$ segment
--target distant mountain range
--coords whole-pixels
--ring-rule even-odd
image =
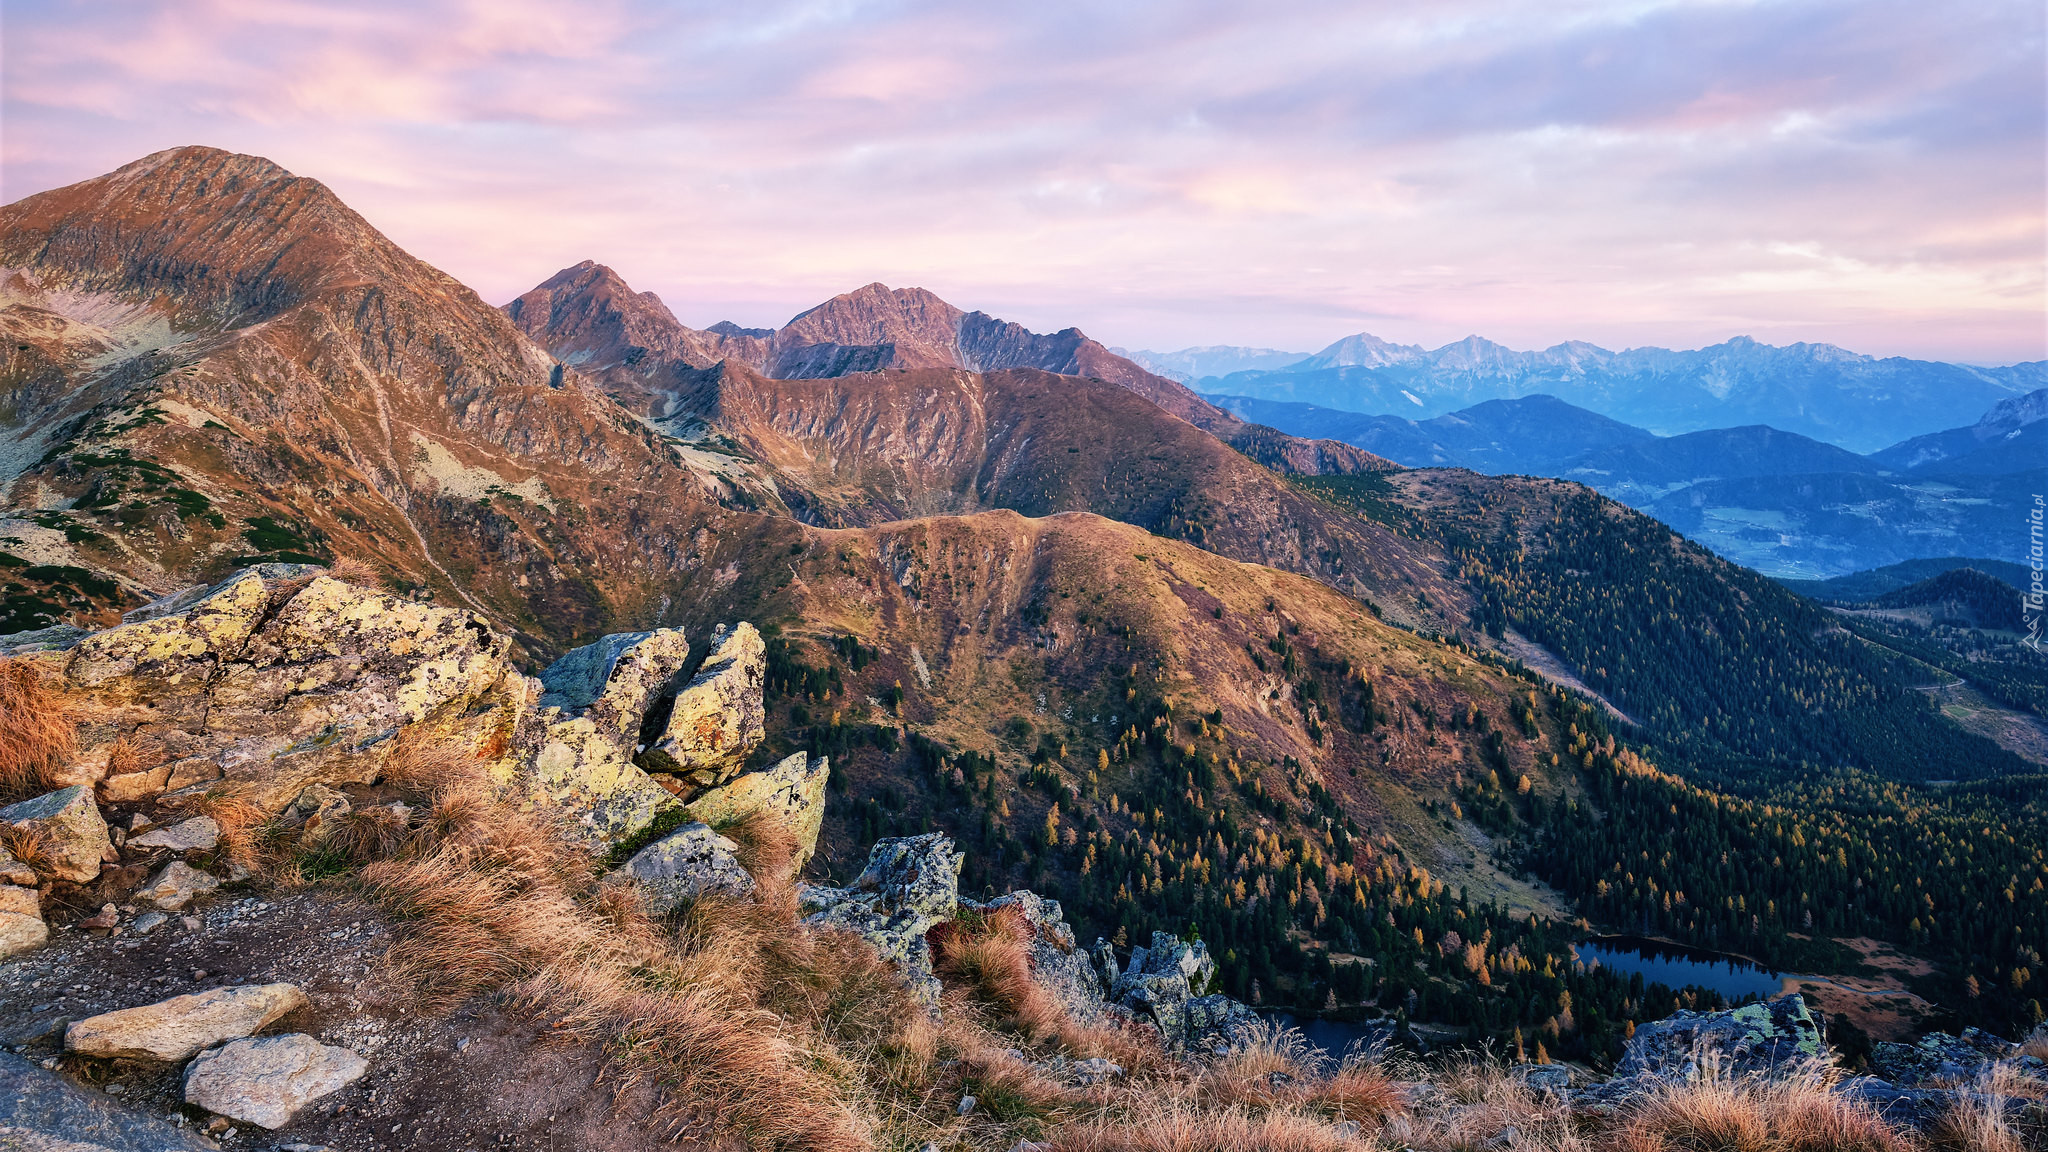
[[[1958,411],[1982,411],[2001,401],[2048,385],[2048,361],[1990,368],[1857,354],[1832,345],[1800,343],[1778,348],[1742,336],[1696,351],[1638,348],[1617,352],[1576,340],[1539,351],[1518,351],[1474,336],[1436,349],[1394,344],[1361,332],[1312,354],[1229,347],[1192,348],[1170,353],[1134,351],[1128,357],[1155,373],[1190,383],[1203,393],[1309,404],[1344,411],[1428,419],[1492,400],[1548,394],[1599,414],[1665,435],[1761,423],[1864,454],[1949,427]]]
[[[1761,424],[1663,437],[1546,395],[1491,401],[1427,420],[1365,415],[1309,405],[1214,395],[1209,399],[1241,416],[1301,436],[1336,438],[1411,467],[1461,467],[1492,474],[1530,474],[1576,480],[1652,515],[1730,558],[1774,576],[1819,579],[1933,555],[1979,555],[2017,560],[2025,542],[2015,526],[2048,467],[2048,388],[1998,402],[1977,423],[1908,440],[1867,456]]]

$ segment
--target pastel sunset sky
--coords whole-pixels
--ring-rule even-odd
[[[615,0],[7,0],[0,199],[86,179],[161,148],[194,142],[260,154],[327,184],[399,243],[501,303],[567,264],[592,257],[663,297],[686,324],[775,325],[823,298],[873,280],[927,289],[1042,331],[1074,324],[1107,343],[1157,349],[1229,342],[1309,351],[1355,331],[1434,346],[1473,332],[1521,348],[1567,340],[1694,347],[1746,333],[1772,343],[1827,341],[1865,352],[1999,363],[2048,357],[2044,318],[2044,6],[2037,0],[1435,0],[1425,3],[754,0],[719,4]]]

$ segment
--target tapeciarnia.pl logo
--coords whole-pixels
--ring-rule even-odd
[[[2022,598],[2022,604],[2026,633],[2021,642],[2037,652],[2041,647],[2044,613],[2044,606],[2048,606],[2048,586],[2044,586],[2044,549],[2044,500],[2043,494],[2035,494],[2028,514],[2030,586]]]

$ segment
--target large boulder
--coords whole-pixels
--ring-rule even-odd
[[[642,761],[655,771],[678,774],[698,786],[717,785],[735,774],[764,737],[765,646],[756,628],[743,621],[720,637],[691,683],[676,695],[663,735],[647,749]]]
[[[1975,1027],[1965,1029],[1960,1036],[1937,1032],[1927,1034],[1914,1043],[1880,1042],[1873,1046],[1869,1061],[1871,1075],[1900,1087],[1916,1087],[1931,1083],[1954,1084],[1971,1082],[1992,1065],[2007,1060],[2031,1060],[2038,1067],[2040,1061],[2020,1056],[2019,1046]]]
[[[510,643],[474,615],[356,586],[298,565],[262,565],[236,574],[200,595],[162,602],[164,610],[87,637],[68,655],[67,685],[93,702],[98,718],[87,726],[88,758],[106,755],[107,745],[124,736],[143,736],[163,760],[111,777],[102,784],[110,798],[145,799],[161,788],[176,798],[220,789],[277,812],[312,784],[367,783],[377,778],[401,728],[433,720],[451,720],[508,683]]]
[[[1206,1047],[1231,1051],[1239,1050],[1261,1037],[1266,1023],[1254,1009],[1225,995],[1212,994],[1190,999],[1183,1005],[1184,1042],[1187,1047]]]
[[[111,845],[107,827],[88,787],[76,784],[0,809],[0,822],[29,835],[37,842],[42,861],[41,872],[56,879],[85,883],[97,878]]]
[[[662,629],[651,632],[616,634],[565,654],[540,675],[539,724],[530,758],[529,783],[546,798],[576,815],[587,838],[596,843],[616,842],[647,828],[661,814],[678,806],[678,801],[634,762],[646,713],[672,684],[687,661],[688,647],[681,631]]]
[[[214,1113],[270,1129],[284,1127],[301,1108],[360,1079],[369,1067],[365,1058],[346,1048],[323,1045],[306,1034],[291,1034],[272,1037],[237,1040],[198,1055],[185,1070],[183,1089],[185,1101]]]
[[[856,880],[845,888],[804,885],[799,896],[809,925],[852,931],[901,970],[914,995],[935,1008],[942,988],[934,972],[926,934],[931,928],[953,918],[959,906],[958,873],[964,861],[949,838],[940,832],[880,840],[873,846],[867,866]]]
[[[648,913],[662,916],[709,892],[743,897],[755,891],[755,881],[736,860],[737,845],[702,823],[691,823],[639,851],[613,874],[618,880],[636,883]]]
[[[1733,1075],[1768,1074],[1823,1062],[1828,1058],[1823,1021],[1810,1012],[1803,998],[1796,993],[1723,1011],[1707,1012],[1680,1011],[1664,1019],[1638,1027],[1614,1073],[1617,1080],[1645,1077],[1686,1080],[1697,1074],[1704,1060],[1712,1059],[1723,1073]]]
[[[793,867],[800,868],[814,854],[822,825],[829,773],[829,759],[796,752],[765,771],[745,774],[690,801],[685,810],[694,819],[716,827],[730,827],[760,813],[766,813],[787,829],[797,846]]]
[[[105,1013],[69,1024],[63,1037],[66,1050],[87,1056],[177,1062],[223,1042],[247,1037],[306,1003],[305,995],[295,984],[277,983],[268,985],[222,988],[174,997],[157,1003]]]
[[[199,1152],[216,1146],[198,1134],[152,1116],[121,1107],[102,1093],[87,1090],[15,1054],[0,1051],[0,1148],[30,1152]]]

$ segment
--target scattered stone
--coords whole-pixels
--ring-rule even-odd
[[[1106,1081],[1124,1075],[1124,1068],[1102,1057],[1092,1057],[1076,1062],[1072,1067],[1080,1083],[1090,1085]]]
[[[720,787],[693,799],[685,809],[692,818],[717,827],[729,827],[757,813],[768,813],[789,830],[798,847],[791,866],[798,869],[814,854],[823,819],[830,760],[823,757],[813,759],[797,752],[765,771],[745,774]]]
[[[46,1152],[197,1152],[212,1146],[194,1133],[118,1105],[99,1094],[84,1089],[11,1053],[0,1052],[0,1147]]]
[[[1514,1079],[1535,1091],[1558,1095],[1566,1092],[1570,1084],[1570,1071],[1567,1066],[1556,1064],[1518,1064],[1510,1071]]]
[[[289,1034],[273,1037],[237,1040],[198,1055],[185,1070],[184,1099],[189,1103],[227,1117],[273,1130],[286,1125],[301,1108],[362,1078],[369,1062],[346,1048],[323,1045],[309,1035]]]
[[[929,833],[918,836],[879,839],[873,847],[866,868],[847,889],[803,885],[799,897],[810,924],[851,930],[901,970],[914,995],[929,1006],[936,1007],[941,988],[933,969],[926,933],[936,925],[952,919],[958,909],[958,872],[964,860],[944,833]]]
[[[736,860],[737,844],[700,822],[688,824],[637,853],[613,875],[638,883],[646,910],[653,915],[664,915],[709,891],[744,897],[755,890],[755,881]]]
[[[643,761],[651,770],[679,774],[700,786],[718,785],[736,773],[764,736],[765,646],[756,628],[743,621],[717,642],[691,683],[676,695],[662,737],[646,750]]]
[[[171,860],[133,896],[137,901],[152,903],[158,908],[169,911],[181,910],[199,895],[217,889],[220,883],[215,877],[180,860]]]
[[[219,841],[219,826],[210,816],[197,816],[167,827],[154,830],[129,840],[128,845],[135,848],[166,849],[176,852],[205,851],[215,848]]]
[[[302,836],[308,841],[316,841],[330,831],[334,822],[352,812],[352,803],[346,794],[324,784],[315,784],[305,788],[284,813],[286,822],[300,827]]]
[[[71,1024],[65,1031],[65,1050],[89,1056],[177,1062],[221,1042],[249,1036],[307,1002],[303,992],[293,984],[280,983],[217,989],[174,997],[154,1004],[100,1014]]]
[[[960,1100],[956,1110],[957,1114],[964,1117],[972,1113],[978,1102],[977,1097],[970,1095],[965,1095]]]
[[[37,838],[49,877],[86,884],[99,876],[105,855],[112,847],[107,827],[87,786],[73,785],[0,809],[0,822]]]
[[[138,917],[131,925],[131,930],[139,935],[147,935],[168,921],[169,917],[162,912],[148,912]]]
[[[118,924],[120,917],[118,909],[113,903],[107,903],[93,916],[79,920],[76,927],[87,930],[110,930]]]

